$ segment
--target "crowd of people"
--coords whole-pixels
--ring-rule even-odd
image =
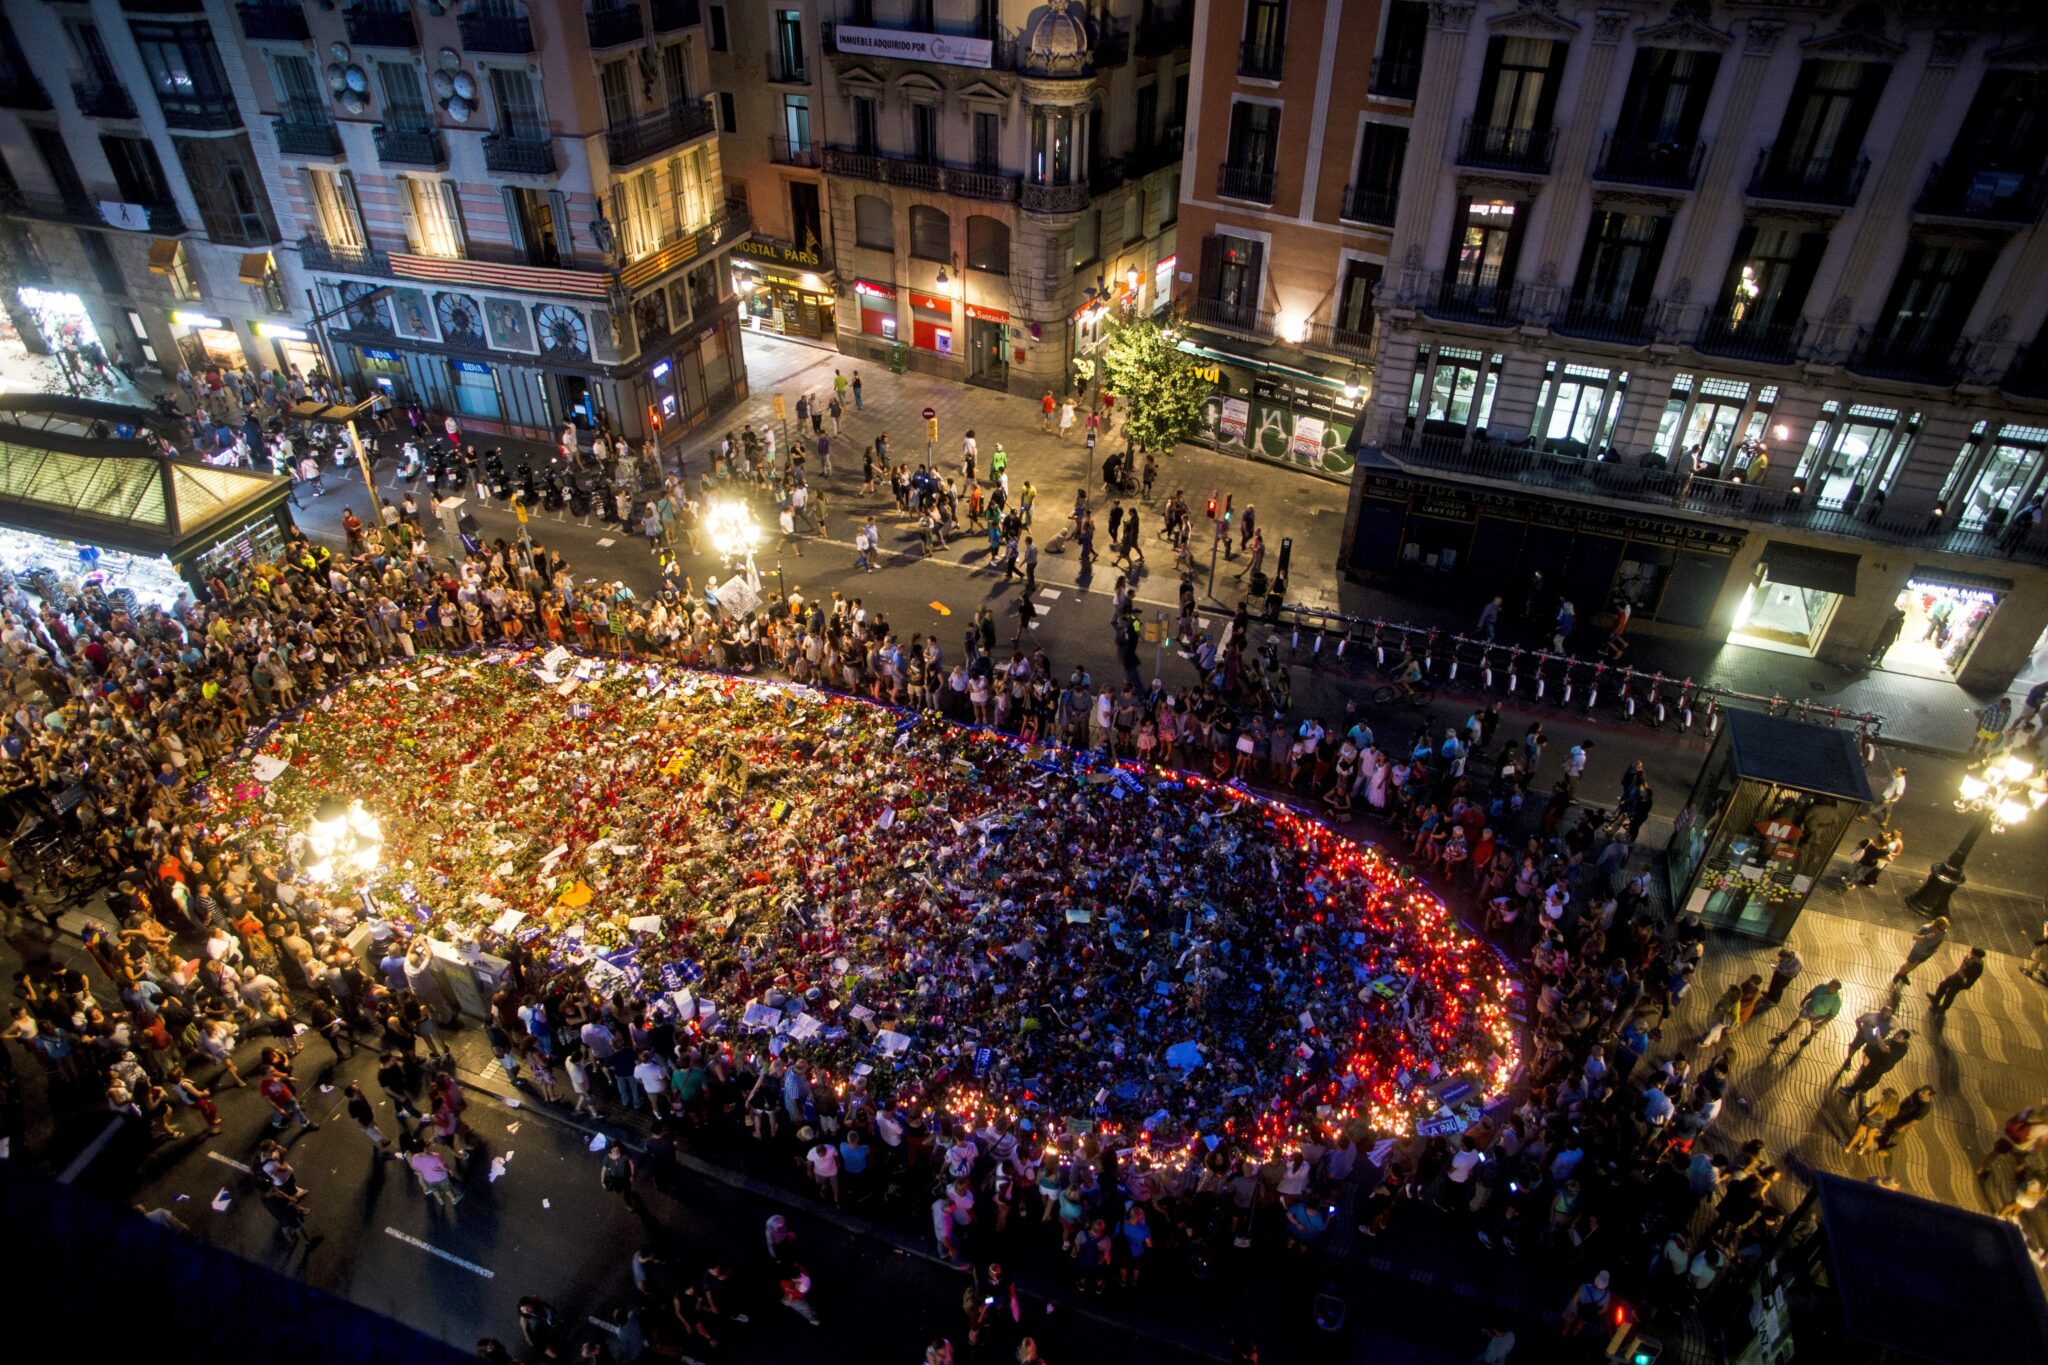
[[[485,1026],[502,1069],[581,1111],[645,1110],[656,1125],[647,1155],[623,1179],[663,1178],[669,1153],[720,1123],[781,1149],[825,1199],[929,1204],[934,1247],[969,1271],[968,1335],[1016,1327],[1000,1257],[1022,1237],[1057,1238],[1082,1294],[1134,1291],[1161,1260],[1185,1274],[1240,1236],[1314,1249],[1349,1190],[1367,1237],[1432,1205],[1497,1254],[1541,1253],[1583,1279],[1564,1312],[1571,1335],[1614,1300],[1675,1305],[1709,1300],[1766,1250],[1784,1215],[1772,1193],[1781,1173],[1760,1144],[1710,1152],[1745,1026],[1782,1008],[1772,1048],[1807,1045],[1844,1012],[1839,982],[1806,983],[1796,953],[1729,992],[1698,1041],[1667,1036],[1705,948],[1697,921],[1658,913],[1630,853],[1653,798],[1640,764],[1630,765],[1607,811],[1580,804],[1590,743],[1552,760],[1540,725],[1504,735],[1498,704],[1445,730],[1344,716],[1296,719],[1287,704],[1287,665],[1242,608],[1210,639],[1183,588],[1182,637],[1196,663],[1189,685],[1141,684],[1132,670],[1130,585],[1112,592],[1128,676],[1122,687],[1055,664],[1019,621],[1009,648],[986,607],[952,641],[898,633],[855,597],[783,595],[744,620],[716,609],[680,567],[703,504],[671,480],[654,512],[667,587],[646,598],[501,541],[444,557],[410,497],[381,507],[341,554],[295,536],[279,558],[218,576],[171,612],[144,609],[92,585],[8,590],[0,653],[14,697],[0,768],[16,794],[76,791],[75,839],[110,876],[118,930],[85,935],[108,985],[59,969],[22,975],[9,1033],[66,1085],[104,1090],[107,1105],[161,1137],[218,1120],[214,1091],[254,1082],[282,1120],[306,1121],[291,1070],[302,1019],[340,1057],[367,1033],[380,1047],[379,1087],[397,1118],[388,1136],[371,1095],[350,1095],[351,1117],[407,1158],[426,1193],[452,1209],[460,1196],[460,1095],[437,1044],[448,1003],[403,939],[373,968],[348,953],[279,850],[204,838],[190,819],[197,784],[250,730],[366,669],[430,650],[536,643],[792,679],[1013,734],[1295,794],[1415,859],[1527,970],[1530,1036],[1524,1093],[1454,1133],[1384,1139],[1360,1131],[1278,1149],[1262,1164],[1224,1143],[1181,1166],[1127,1164],[1104,1132],[1035,1143],[996,1108],[927,1114],[825,1086],[760,1047],[725,1047],[521,952]],[[901,510],[942,538],[976,519],[991,529],[992,567],[1030,575],[1035,488],[982,490],[969,448],[964,483],[892,463],[878,441]],[[1911,1042],[1889,1008],[1857,1018],[1843,1069],[1860,1104],[1851,1147],[1883,1164],[1937,1098],[1881,1085]],[[738,442],[698,490],[755,482],[822,525],[822,493],[807,489],[801,445],[776,466]],[[703,1341],[716,1327],[716,1289],[694,1279],[648,1330]],[[287,1237],[305,1236],[305,1199],[265,1153],[266,1205]],[[10,933],[24,911],[53,911],[29,869],[9,867],[0,883]],[[2037,1153],[2048,1130],[2027,1111],[2007,1124],[1989,1161]],[[808,1277],[794,1255],[777,1255],[785,1304],[804,1314]],[[2008,1214],[2038,1203],[2042,1181],[2021,1168]],[[10,1135],[22,1130],[18,1087],[5,1077],[0,1102]],[[799,1010],[812,1000],[784,984],[766,997]],[[1069,526],[1077,539],[1093,515],[1084,489]]]

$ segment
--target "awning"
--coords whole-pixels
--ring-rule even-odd
[[[159,239],[152,242],[149,251],[149,269],[152,273],[169,274],[176,266],[180,244],[176,239]]]
[[[268,276],[271,268],[271,256],[269,252],[244,253],[241,259],[238,277],[243,284],[262,285]]]
[[[1908,580],[1949,587],[2006,594],[2015,588],[2014,581],[2006,578],[1921,565],[1913,568]]]
[[[1786,542],[1767,542],[1762,556],[1771,582],[1850,597],[1855,595],[1857,568],[1860,561],[1857,555]]]

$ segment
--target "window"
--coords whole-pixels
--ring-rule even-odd
[[[1551,363],[1538,393],[1537,412],[1548,416],[1540,421],[1540,435],[1545,448],[1575,455],[1592,454],[1608,434],[1619,411],[1619,402],[1609,405],[1610,390],[1616,386],[1612,371],[1579,365],[1559,366]]]
[[[976,111],[972,116],[973,150],[973,165],[977,170],[996,171],[1000,166],[1000,117],[997,113],[988,111]]]
[[[1126,246],[1131,245],[1141,241],[1145,235],[1146,211],[1146,195],[1141,187],[1131,195],[1125,213],[1124,229]]]
[[[1492,200],[1468,202],[1463,229],[1453,243],[1446,282],[1459,301],[1483,308],[1501,301],[1512,286],[1518,243],[1518,205],[1512,202]]]
[[[856,96],[851,101],[855,150],[862,155],[875,155],[879,148],[878,127],[878,102],[874,97]]]
[[[1484,428],[1488,423],[1500,370],[1500,359],[1496,356],[1490,366],[1484,353],[1441,347],[1434,356],[1434,373],[1426,396],[1423,392],[1428,363],[1419,368],[1411,392],[1410,415],[1417,415],[1417,408],[1427,422]]]
[[[1389,225],[1393,223],[1408,138],[1407,126],[1374,121],[1366,123],[1362,134],[1355,177],[1345,203],[1343,216],[1356,221]]]
[[[709,47],[711,51],[724,52],[729,51],[729,40],[725,7],[721,5],[710,5],[709,10]]]
[[[462,225],[458,189],[454,182],[414,176],[400,176],[399,181],[408,215],[409,239],[420,254],[447,259],[460,259],[466,252],[466,240]]]
[[[634,117],[630,84],[631,77],[628,60],[616,59],[602,64],[599,71],[601,92],[608,128],[617,129],[630,123]]]
[[[909,211],[911,255],[922,259],[945,262],[952,258],[950,219],[948,213],[933,207],[914,204]]]
[[[666,100],[671,105],[687,103],[691,99],[686,46],[682,43],[670,43],[662,48],[663,83]]]
[[[327,98],[310,59],[301,53],[281,52],[273,55],[273,69],[280,106],[280,112],[288,121],[306,124],[325,124],[330,122]]]
[[[1243,73],[1263,76],[1277,75],[1285,43],[1286,11],[1284,0],[1249,0],[1246,6],[1240,69]]]
[[[822,205],[817,182],[791,180],[789,184],[792,238],[800,251],[817,251],[822,241]]]
[[[167,286],[173,298],[180,301],[195,301],[201,296],[186,240],[177,240],[161,265],[157,264],[156,253],[152,252],[152,270],[165,276]]]
[[[1480,123],[1493,129],[1522,132],[1548,129],[1567,48],[1562,42],[1515,37],[1494,37],[1489,41],[1479,103]]]
[[[1162,229],[1177,223],[1178,209],[1182,182],[1180,170],[1175,170],[1170,177],[1164,205],[1161,225]]]
[[[1829,188],[1846,182],[1889,75],[1889,65],[1851,61],[1823,60],[1803,62],[1771,158],[1772,167],[1792,183],[1806,187]]]
[[[1410,0],[1396,0],[1388,6],[1386,25],[1379,56],[1372,70],[1370,88],[1373,93],[1396,98],[1411,98],[1417,93],[1428,27],[1428,5]]]
[[[976,214],[967,219],[966,267],[970,269],[1008,276],[1010,269],[1010,230],[1002,220]]]
[[[1078,270],[1095,262],[1099,255],[1100,210],[1091,206],[1078,216],[1074,230],[1071,269]]]
[[[1370,335],[1373,328],[1373,294],[1382,273],[1380,265],[1354,256],[1346,261],[1337,299],[1334,322],[1336,328],[1362,338]]]
[[[910,0],[910,12],[909,27],[916,32],[934,32],[934,13],[933,0]]]
[[[730,91],[719,91],[718,96],[718,103],[721,131],[728,133],[738,133],[735,94]]]
[[[927,165],[936,164],[939,159],[938,110],[934,105],[923,103],[913,103],[910,107],[912,154],[919,162]]]
[[[1719,54],[1700,50],[1648,48],[1638,51],[1629,77],[1615,136],[1631,148],[1646,149],[1664,147],[1688,149],[1697,141],[1719,63]]]
[[[1149,83],[1137,89],[1134,120],[1134,148],[1141,150],[1152,148],[1158,139],[1157,110],[1157,85]]]
[[[239,122],[208,23],[186,24],[146,23],[131,24],[131,30],[149,80],[168,119],[223,111]]]
[[[1716,314],[1733,329],[1745,330],[1792,326],[1798,321],[1808,289],[1826,246],[1825,233],[1802,232],[1792,227],[1751,225],[1742,229]]]
[[[433,124],[417,69],[408,62],[377,62],[376,67],[384,104],[385,120],[393,129],[420,130],[431,128]]]
[[[501,137],[517,141],[545,141],[546,130],[532,79],[525,70],[493,66],[489,71],[489,80],[497,115],[495,130]]]
[[[1951,189],[1947,200],[1970,213],[2008,207],[2024,209],[2048,157],[2048,73],[2015,69],[1995,69],[1987,72],[1940,174],[1942,182]]]
[[[573,248],[568,221],[566,197],[560,192],[506,186],[502,188],[508,225],[515,249],[522,252],[528,264],[547,267],[558,267],[573,261]]]
[[[802,11],[793,9],[779,9],[774,12],[771,37],[771,79],[802,84],[807,81],[802,30]]]
[[[197,203],[208,236],[218,243],[248,246],[275,244],[279,239],[276,222],[263,185],[262,174],[250,150],[246,135],[222,138],[174,139],[174,146]]]
[[[62,134],[56,128],[36,126],[28,129],[32,141],[42,158],[61,198],[68,204],[86,204],[89,196],[72,160],[68,146]]]
[[[1671,220],[1657,215],[1608,211],[1595,213],[1584,246],[1573,291],[1573,307],[1611,321],[1626,311],[1647,306]]]
[[[1955,345],[1992,264],[1993,250],[1982,247],[1917,241],[1910,244],[1872,334],[1872,348],[1899,353],[1908,353],[1932,361],[1942,360]]]
[[[72,28],[73,41],[88,77],[100,83],[112,83],[118,80],[115,69],[106,48],[103,36],[96,25],[88,23],[77,23]]]
[[[1031,171],[1035,184],[1062,185],[1075,182],[1077,110],[1056,106],[1042,106],[1035,110],[1033,116],[1033,161]]]
[[[154,146],[144,138],[102,136],[100,140],[122,201],[147,206],[169,205],[174,202]]]
[[[862,248],[894,251],[893,220],[889,202],[877,196],[862,194],[856,195],[854,203],[855,212],[856,242]]]
[[[1238,314],[1247,319],[1256,313],[1262,293],[1262,271],[1264,244],[1260,241],[1219,234],[1206,239],[1203,245],[1203,265],[1201,283],[1204,296],[1225,310],[1225,321]]]
[[[79,229],[78,237],[102,292],[109,295],[118,295],[127,293],[126,282],[113,252],[102,234]]]
[[[365,239],[352,179],[349,175],[315,168],[304,168],[301,172],[309,200],[313,205],[321,236],[329,246],[347,249],[359,249],[364,245]]]
[[[1263,173],[1270,176],[1275,159],[1280,113],[1279,106],[1240,100],[1232,104],[1228,152],[1231,167],[1242,171]]]
[[[782,103],[783,133],[792,154],[808,153],[812,146],[812,135],[809,96],[800,95],[784,95]]]

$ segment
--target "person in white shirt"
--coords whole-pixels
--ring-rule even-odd
[[[650,1109],[658,1115],[664,1111],[669,1084],[669,1070],[657,1061],[650,1050],[641,1050],[633,1072],[634,1078],[645,1091],[648,1097]]]
[[[810,1175],[818,1186],[821,1194],[829,1197],[836,1206],[840,1203],[840,1178],[841,1162],[838,1147],[829,1141],[819,1141],[807,1151],[806,1160]],[[813,1131],[807,1128],[805,1134]]]

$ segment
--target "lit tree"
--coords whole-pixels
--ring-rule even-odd
[[[1194,432],[1201,420],[1214,387],[1198,373],[1190,358],[1178,349],[1174,335],[1148,319],[1133,321],[1118,329],[1104,346],[1102,358],[1106,373],[1106,387],[1127,405],[1126,439],[1134,451],[1167,453]]]

